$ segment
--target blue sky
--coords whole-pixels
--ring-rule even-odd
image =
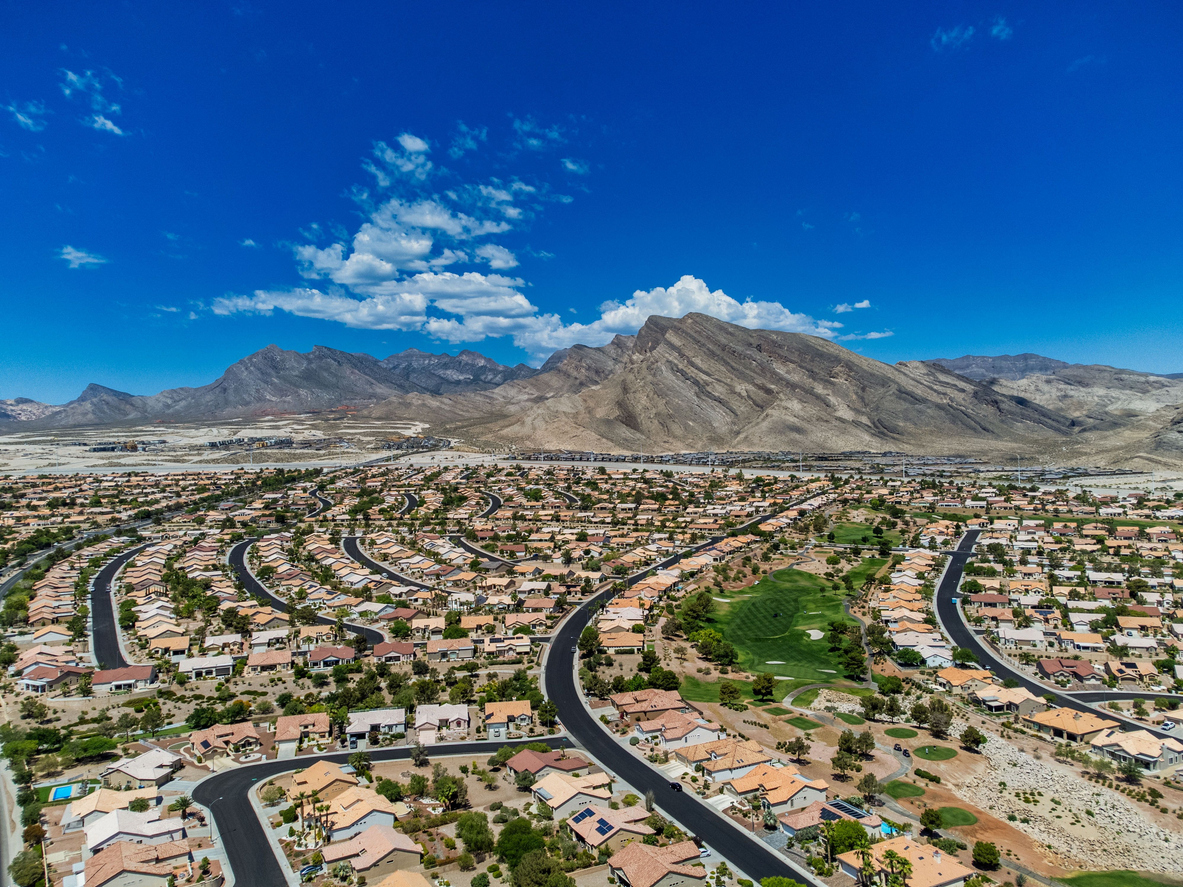
[[[1183,18],[1176,4],[1043,3],[823,4],[372,4],[250,3],[59,5],[8,3],[0,7],[0,297],[4,310],[0,394],[63,402],[92,380],[136,393],[210,382],[231,362],[271,342],[300,351],[317,344],[383,356],[407,348],[480,351],[504,362],[537,362],[556,347],[634,331],[648,314],[703,310],[735,322],[822,334],[879,360],[1023,352],[1165,372],[1183,371],[1177,347],[1183,327],[1183,53]]]

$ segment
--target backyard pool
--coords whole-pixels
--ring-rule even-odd
[[[61,785],[53,788],[50,793],[49,800],[54,801],[70,798],[73,796],[76,787],[72,785]]]

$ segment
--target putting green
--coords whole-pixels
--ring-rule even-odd
[[[893,780],[884,787],[884,793],[897,800],[912,797],[919,797],[925,795],[925,789],[911,783],[899,780]]]
[[[913,755],[928,761],[942,761],[949,760],[957,756],[957,751],[952,748],[932,745],[928,745],[912,750]]]
[[[913,729],[902,727],[893,727],[885,730],[885,735],[897,739],[907,739],[916,737],[919,733]]]
[[[966,826],[976,824],[978,820],[976,816],[968,811],[957,807],[942,807],[937,810],[941,814],[942,820],[942,827],[947,828]]]
[[[865,719],[859,716],[850,713],[842,712],[834,712],[835,717],[850,725],[862,725],[866,723]]]
[[[821,727],[821,724],[802,716],[796,716],[785,722],[804,731],[809,731]]]

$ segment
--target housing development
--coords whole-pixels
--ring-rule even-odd
[[[5,828],[11,859],[33,850],[50,883],[67,887],[243,883],[485,886],[533,869],[583,885],[654,887],[787,878],[812,885],[1047,883],[1080,870],[1138,870],[1183,877],[1183,728],[1177,726],[1183,694],[1181,497],[1136,490],[1112,494],[943,475],[792,474],[535,461],[474,464],[460,460],[350,468],[16,477],[3,486],[5,790],[14,802]]]

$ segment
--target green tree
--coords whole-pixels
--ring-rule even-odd
[[[146,709],[140,720],[140,726],[143,731],[148,733],[154,738],[165,725],[165,720],[160,707],[153,706]]]
[[[138,813],[147,812],[150,806],[150,802],[147,798],[141,797],[133,799],[128,806],[129,811]]]
[[[920,822],[923,829],[931,833],[940,829],[943,825],[943,817],[937,808],[929,807],[921,812]]]
[[[484,854],[492,851],[495,844],[494,836],[489,824],[487,814],[480,812],[469,812],[461,815],[456,824],[456,835],[462,842],[466,851],[475,854]]]
[[[753,694],[758,698],[763,699],[771,699],[775,693],[779,682],[773,673],[763,672],[757,676],[753,682],[752,687]]]
[[[976,752],[987,741],[987,737],[975,727],[967,725],[959,737],[962,746],[971,751]]]
[[[1118,765],[1118,772],[1123,779],[1132,784],[1136,784],[1140,781],[1143,774],[1142,768],[1135,759],[1127,759]]]
[[[857,788],[860,793],[868,804],[872,803],[874,799],[883,789],[881,784],[876,776],[872,773],[866,773],[858,783]]]
[[[719,696],[720,702],[726,705],[737,702],[741,698],[742,694],[739,685],[733,682],[725,681],[720,684],[719,691]]]
[[[831,859],[843,853],[853,850],[865,848],[870,846],[870,840],[864,827],[855,820],[840,820],[834,824],[828,835],[828,852]]]
[[[545,840],[542,834],[534,829],[526,817],[519,817],[512,820],[504,826],[496,842],[496,848],[499,859],[507,864],[511,870],[515,868],[526,854],[544,849]]]
[[[43,875],[43,864],[40,854],[34,850],[23,850],[15,856],[9,867],[9,871],[14,883],[20,887],[33,887],[42,881]]]
[[[991,869],[997,868],[1000,861],[1000,855],[997,846],[991,842],[977,841],[974,845],[972,851],[972,859],[974,864],[980,868]]]
[[[560,861],[549,856],[541,849],[528,852],[521,857],[517,865],[512,867],[511,881],[512,887],[574,887],[575,881],[565,873]]]
[[[839,773],[841,778],[845,781],[848,777],[847,774],[852,771],[859,772],[862,770],[862,765],[850,754],[844,751],[840,751],[831,758],[831,764],[835,772]]]
[[[811,749],[811,744],[802,736],[797,736],[790,740],[785,745],[785,751],[789,754],[800,764],[804,763]]]
[[[578,647],[581,654],[585,657],[591,657],[597,652],[600,644],[600,636],[598,630],[593,626],[589,625],[581,632],[578,642]]]

